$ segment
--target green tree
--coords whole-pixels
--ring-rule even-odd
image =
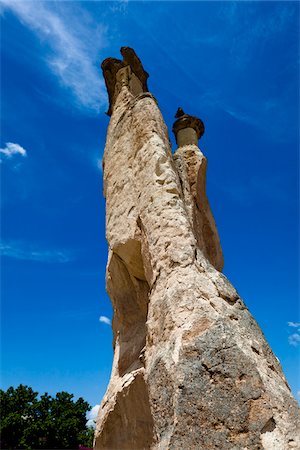
[[[17,388],[10,387],[5,393],[2,389],[0,392],[1,428],[1,448],[20,448],[23,438],[24,430],[31,425],[35,417],[35,411],[38,400],[37,399],[38,393],[33,391],[31,387],[21,385]],[[26,448],[24,444],[22,448]]]
[[[94,433],[94,429],[90,427],[82,432],[81,434],[80,432],[79,438],[80,442],[82,442],[84,446],[88,448],[92,448],[93,446]]]
[[[81,398],[74,402],[74,395],[64,392],[57,393],[54,398],[46,393],[38,399],[38,394],[29,387],[21,385],[15,389],[11,387],[5,392],[0,390],[1,414],[1,448],[6,449],[77,449],[79,444],[87,446],[91,444],[91,436],[93,432],[86,427],[86,413],[91,409],[90,405]]]

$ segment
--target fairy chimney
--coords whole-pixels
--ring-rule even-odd
[[[96,450],[187,449],[201,450],[216,449],[269,449],[279,450],[300,448],[298,408],[280,366],[259,327],[235,289],[222,273],[223,259],[218,233],[205,191],[206,159],[198,147],[198,141],[204,131],[202,120],[178,110],[173,128],[178,148],[172,155],[167,129],[157,103],[147,86],[148,75],[134,51],[126,46],[121,49],[123,60],[109,58],[101,64],[108,92],[110,118],[104,155],[104,193],[106,200],[106,235],[109,247],[106,281],[113,308],[114,358],[110,382],[98,413],[94,446]]]

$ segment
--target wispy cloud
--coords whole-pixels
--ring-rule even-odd
[[[298,330],[289,336],[288,339],[289,344],[296,347],[299,345],[300,345],[300,331],[299,326],[300,328],[300,323],[298,322],[294,322],[291,321],[287,322],[288,326],[292,328],[298,328]]]
[[[293,322],[289,321],[291,322],[287,322],[288,326],[297,328],[300,327],[300,322]]]
[[[111,321],[108,317],[104,316],[100,316],[99,319],[99,321],[106,324],[110,326],[111,325]]]
[[[86,418],[87,416],[87,421],[86,425],[88,428],[92,428],[95,429],[96,424],[96,420],[97,416],[100,406],[101,405],[96,405],[87,413]]]
[[[290,345],[297,347],[300,343],[300,334],[298,331],[297,333],[293,333],[293,334],[289,336],[288,340]]]
[[[267,83],[256,75],[265,64],[265,59],[269,58],[270,48],[277,42],[284,42],[287,38],[286,34],[291,28],[297,16],[297,5],[292,2],[278,2],[272,7],[261,8],[260,2],[219,2],[215,8],[221,24],[218,31],[203,27],[199,30],[187,30],[191,42],[207,47],[203,64],[209,77],[202,76],[201,85],[205,93],[205,98],[192,99],[205,109],[222,110],[234,119],[244,123],[257,130],[269,139],[284,142],[288,141],[296,134],[291,126],[291,118],[290,107],[295,103],[293,99],[298,96],[298,88],[292,83],[280,88],[280,72],[288,69],[295,74],[297,80],[298,62],[298,56],[296,48],[296,37],[286,49],[286,59],[283,58],[281,67],[275,64],[276,58],[271,60]],[[253,73],[253,84],[245,89],[246,73]],[[221,65],[225,77],[220,78],[218,69]],[[212,57],[215,53],[219,58]],[[296,109],[292,115],[297,113]],[[207,51],[210,47],[211,52]]]
[[[92,112],[98,112],[106,100],[104,84],[98,69],[100,57],[99,53],[105,45],[106,25],[95,23],[85,10],[80,9],[74,2],[42,2],[1,0],[1,8],[8,8],[18,17],[20,21],[34,32],[41,42],[46,42],[48,49],[45,55],[45,60],[51,70],[56,76],[62,86],[71,92],[76,105]]]
[[[231,40],[231,45],[230,58],[233,64],[239,67],[245,67],[264,47],[269,40],[274,38],[274,35],[282,33],[289,27],[291,22],[297,13],[297,9],[296,5],[284,4],[280,2],[269,11],[266,9],[264,14],[257,14],[261,7],[260,5],[255,3],[241,4],[238,2],[223,2],[220,8],[219,15],[223,20],[224,28],[222,28],[218,36],[215,36],[214,45],[217,41],[221,46],[225,36]]]
[[[10,158],[15,155],[20,155],[24,157],[28,156],[27,155],[27,152],[23,147],[16,143],[7,142],[4,148],[0,148],[0,152],[8,158]]]
[[[128,6],[129,0],[118,0],[116,1],[112,1],[111,4],[110,8],[112,12],[123,13],[123,14],[127,12],[127,8]]]
[[[256,177],[249,177],[243,184],[239,183],[235,180],[228,183],[223,183],[222,187],[222,191],[229,196],[232,200],[245,206],[256,204],[258,197],[262,201],[268,200],[269,201],[284,203],[289,203],[290,199],[286,191],[283,180],[279,177],[272,174],[270,175],[265,175],[264,178]]]
[[[96,161],[96,164],[97,168],[101,171],[99,172],[103,172],[103,162],[102,158],[98,158]]]
[[[66,263],[72,260],[72,259],[69,253],[63,250],[47,250],[35,247],[27,244],[23,242],[17,241],[19,242],[8,242],[0,244],[0,252],[2,256],[4,256],[20,260],[34,261],[48,263]]]

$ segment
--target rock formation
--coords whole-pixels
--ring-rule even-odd
[[[223,259],[218,234],[205,192],[206,159],[198,148],[198,140],[205,130],[202,121],[179,110],[173,127],[178,147],[172,155],[167,129],[156,101],[147,88],[147,75],[133,49],[122,48],[123,61],[109,58],[102,65],[110,102],[108,113],[111,117],[108,129],[104,158],[104,194],[106,198],[106,228],[109,251],[107,267],[107,289],[113,305],[114,360],[110,382],[99,411],[95,436],[95,449],[155,449],[159,450],[260,449],[282,450],[300,447],[297,431],[298,409],[278,361],[272,352],[257,324],[234,288],[222,273]]]

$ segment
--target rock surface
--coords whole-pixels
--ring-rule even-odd
[[[234,288],[222,273],[223,259],[218,234],[205,192],[206,160],[197,145],[199,135],[194,121],[185,116],[186,126],[175,129],[178,148],[172,156],[167,129],[155,99],[145,88],[142,73],[130,61],[120,66],[120,61],[110,59],[110,69],[116,80],[110,86],[111,109],[112,114],[108,129],[104,158],[104,191],[106,199],[106,225],[109,254],[107,268],[107,289],[113,305],[114,359],[110,382],[99,411],[95,436],[95,449],[153,449],[162,450],[193,449],[198,450],[221,449],[283,449],[300,448],[298,408],[277,359],[272,352],[257,324]]]

